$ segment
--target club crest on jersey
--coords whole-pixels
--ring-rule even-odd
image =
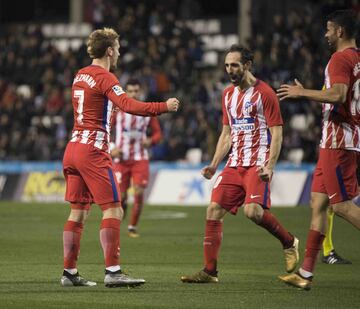
[[[233,121],[232,128],[237,131],[249,132],[254,130],[255,128],[255,118],[247,117],[243,118],[241,118],[233,119]]]
[[[245,103],[244,106],[244,114],[249,115],[250,115],[250,114],[252,111],[253,107],[255,103],[253,103],[249,101]]]
[[[117,96],[119,96],[124,93],[125,93],[122,88],[118,85],[116,85],[112,87],[113,90]]]

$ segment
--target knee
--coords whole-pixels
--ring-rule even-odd
[[[137,185],[135,186],[134,187],[134,193],[135,195],[139,195],[143,194],[144,190],[144,188],[138,185]]]
[[[89,211],[87,210],[76,210],[72,209],[69,217],[68,220],[81,223],[85,223],[86,220],[89,214]]]
[[[245,216],[256,223],[260,223],[261,222],[264,210],[263,209],[260,205],[256,204],[247,204],[245,205],[244,206],[244,212]]]
[[[116,203],[116,206],[114,207],[110,207],[104,210],[103,211],[103,219],[112,218],[120,220],[122,220],[123,216],[123,212],[124,213],[120,203]]]
[[[343,217],[345,216],[346,218],[346,215],[349,210],[348,203],[344,202],[339,203],[333,204],[332,203],[331,207],[334,213],[339,216]]]
[[[207,208],[207,219],[210,220],[220,220],[223,218],[225,210],[222,207],[215,203],[210,203],[210,204]]]

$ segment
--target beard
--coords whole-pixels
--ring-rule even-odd
[[[118,68],[118,59],[116,62],[112,62],[110,65],[110,71],[113,72]]]
[[[331,52],[335,52],[337,49],[337,41],[329,41],[328,39],[328,47]]]
[[[244,74],[245,73],[237,73],[239,74],[234,74],[230,75],[229,73],[229,78],[231,82],[234,86],[239,86],[243,78]]]

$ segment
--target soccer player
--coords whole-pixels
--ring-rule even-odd
[[[74,79],[72,89],[72,102],[74,109],[74,126],[71,139],[66,148],[63,160],[63,170],[66,182],[65,200],[70,202],[71,210],[63,231],[64,271],[61,280],[61,286],[93,286],[97,283],[85,279],[80,276],[77,269],[77,260],[80,249],[80,241],[84,223],[90,209],[90,204],[95,203],[99,205],[103,214],[100,229],[100,239],[105,260],[105,277],[104,282],[106,287],[133,286],[144,284],[145,280],[132,278],[122,273],[119,262],[120,248],[120,224],[123,214],[120,202],[120,194],[112,166],[112,161],[109,151],[109,138],[113,113],[115,107],[127,112],[145,116],[177,111],[179,102],[176,98],[170,98],[166,102],[150,103],[144,103],[128,97],[121,87],[116,77],[109,71],[117,65],[120,47],[118,34],[111,28],[97,29],[90,34],[87,43],[87,50],[93,64],[79,70]]]
[[[149,176],[149,157],[148,148],[157,143],[161,140],[162,136],[160,124],[156,117],[148,117],[138,116],[120,111],[116,114],[115,131],[115,144],[111,152],[114,159],[114,167],[117,178],[120,185],[121,199],[121,204],[125,215],[127,207],[127,190],[129,189],[131,179],[134,187],[134,201],[130,221],[128,227],[128,235],[133,238],[140,237],[137,228],[143,205],[144,196],[144,191],[148,184]],[[135,79],[130,79],[127,83],[125,89],[128,96],[132,98],[138,99],[140,94],[140,82]],[[146,135],[149,128],[151,131],[151,136]]]
[[[278,277],[286,283],[307,290],[311,288],[316,260],[323,241],[326,228],[327,209],[330,205],[335,214],[345,219],[360,230],[360,210],[352,200],[358,194],[358,187],[356,174],[357,162],[357,155],[360,150],[359,121],[360,111],[360,51],[356,46],[355,37],[356,29],[356,16],[351,10],[339,10],[327,16],[327,30],[325,35],[330,47],[334,51],[325,70],[325,90],[316,90],[306,89],[295,79],[296,85],[281,85],[277,92],[280,100],[295,98],[303,98],[322,103],[323,118],[322,129],[322,137],[317,165],[314,172],[311,197],[312,218],[306,245],[305,257],[301,268],[293,274]]]
[[[225,56],[225,68],[232,85],[224,90],[222,100],[223,122],[222,132],[217,143],[215,154],[210,165],[203,168],[201,172],[205,178],[211,179],[215,173],[218,166],[231,149],[230,154],[224,169],[215,182],[212,192],[211,201],[207,209],[205,235],[203,244],[204,256],[204,269],[193,275],[180,277],[183,282],[192,283],[218,283],[217,264],[219,251],[222,240],[222,233],[223,219],[227,212],[235,215],[242,204],[245,215],[256,224],[265,229],[280,241],[285,255],[286,271],[291,272],[295,269],[298,262],[298,239],[288,232],[278,221],[270,211],[270,183],[275,165],[281,149],[282,139],[282,127],[283,123],[278,100],[274,91],[264,82],[256,78],[250,71],[253,61],[253,54],[247,49],[237,45],[233,45]]]

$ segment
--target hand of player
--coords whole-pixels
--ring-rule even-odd
[[[266,166],[259,166],[257,169],[258,174],[261,180],[265,182],[269,182],[271,180],[273,172],[274,171]]]
[[[277,96],[279,97],[280,101],[287,99],[293,99],[300,98],[302,95],[302,91],[304,88],[302,84],[296,79],[295,80],[295,85],[282,84],[278,90],[277,91]]]
[[[143,147],[146,148],[150,148],[150,147],[152,144],[151,138],[145,138],[143,141]]]
[[[169,112],[177,112],[179,107],[180,102],[179,101],[177,98],[170,98],[166,101],[167,107]]]
[[[204,167],[201,171],[201,175],[202,174],[204,178],[209,179],[211,179],[215,173],[216,172],[216,168],[209,166]]]
[[[122,150],[121,152],[120,148],[116,147],[111,150],[111,155],[113,158],[117,158],[121,160],[122,156]]]

